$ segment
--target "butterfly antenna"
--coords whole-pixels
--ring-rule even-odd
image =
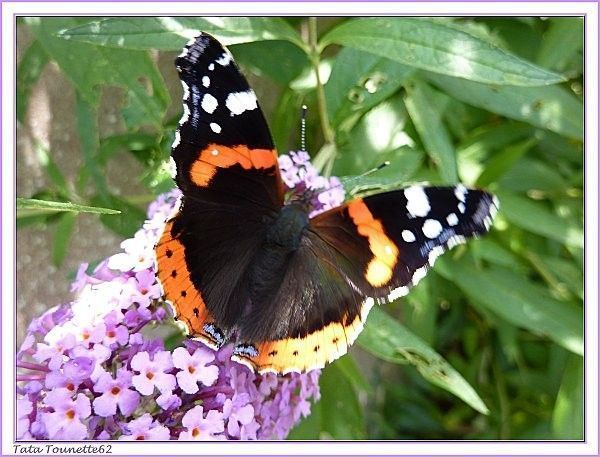
[[[392,163],[389,161],[385,161],[377,166],[361,174],[347,180],[346,183],[347,184],[355,180],[362,178],[380,170],[390,165]],[[319,194],[330,190],[339,187],[344,187],[344,185],[341,181],[339,184],[333,186],[328,189],[317,189],[313,195],[319,195]]]
[[[306,151],[305,133],[306,133],[306,120],[307,106],[302,104],[301,111],[301,149],[302,151]]]

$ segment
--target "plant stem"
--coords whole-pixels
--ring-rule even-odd
[[[319,72],[320,58],[320,50],[318,44],[317,17],[309,17],[308,22],[308,37],[310,52],[310,57],[315,73],[317,84],[316,88],[317,94],[317,100],[319,115],[325,143],[319,154],[324,156],[315,161],[319,168],[327,173],[330,173],[335,155],[335,134],[330,122],[327,111],[327,107],[324,89]]]

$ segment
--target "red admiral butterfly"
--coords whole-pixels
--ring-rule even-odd
[[[169,220],[156,248],[158,275],[167,300],[173,304],[177,318],[186,324],[190,334],[216,349],[229,341],[236,342],[233,358],[260,372],[304,371],[320,367],[344,354],[360,333],[371,306],[400,298],[421,279],[439,254],[471,237],[487,233],[498,205],[493,195],[459,185],[452,187],[424,187],[416,185],[400,190],[360,198],[309,219],[306,207],[300,202],[284,202],[284,189],[270,132],[255,95],[225,48],[211,36],[203,33],[189,44],[175,61],[184,90],[184,111],[172,150],[177,183],[183,195],[177,214]]]

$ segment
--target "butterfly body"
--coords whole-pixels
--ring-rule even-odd
[[[173,304],[175,316],[185,324],[190,335],[217,349],[227,342],[235,343],[233,358],[260,372],[304,371],[323,366],[346,352],[360,332],[372,305],[396,300],[418,282],[442,251],[488,231],[498,203],[491,194],[459,185],[443,187],[415,186],[353,200],[309,219],[308,191],[285,203],[284,189],[276,154],[266,122],[253,93],[228,52],[213,38],[204,33],[188,44],[176,62],[184,89],[184,113],[173,145],[174,177],[183,194],[180,210],[168,221],[156,249],[159,279],[167,300]]]

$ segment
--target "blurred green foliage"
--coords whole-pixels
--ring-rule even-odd
[[[410,182],[457,183],[486,187],[498,195],[502,206],[491,235],[447,253],[409,296],[384,308],[373,310],[355,351],[323,370],[322,397],[311,415],[292,433],[292,439],[583,439],[583,20],[579,18],[329,18],[321,20],[302,18],[27,18],[23,23],[35,36],[18,65],[17,117],[23,123],[31,90],[47,63],[55,61],[77,90],[76,112],[83,164],[76,182],[68,182],[52,159],[52,151],[38,149],[38,158],[52,184],[29,197],[76,205],[52,208],[21,200],[18,227],[34,223],[56,228],[54,259],[59,264],[66,254],[76,211],[121,210],[119,215],[100,214],[98,221],[124,236],[130,236],[143,219],[143,208],[123,195],[113,195],[106,181],[105,167],[123,151],[131,153],[145,166],[139,180],[155,195],[173,186],[165,167],[178,118],[165,118],[170,100],[179,101],[180,93],[170,94],[163,78],[176,79],[174,66],[166,76],[157,69],[155,49],[174,57],[199,30],[210,32],[227,45],[260,92],[274,100],[274,108],[267,113],[279,151],[298,149],[298,115],[301,104],[309,105],[308,145],[315,163],[324,173],[341,175],[350,196],[395,188]],[[125,99],[122,110],[124,132],[99,138],[97,110],[104,85],[121,87]],[[376,174],[354,178],[386,160],[393,164]]]

